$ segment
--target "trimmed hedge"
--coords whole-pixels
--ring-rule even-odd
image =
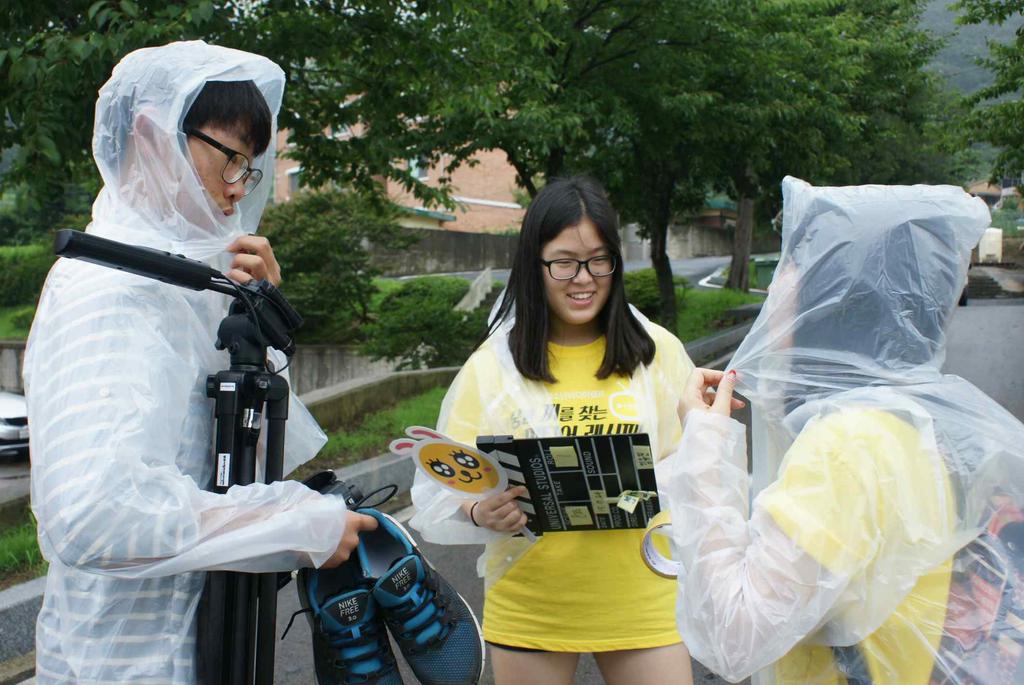
[[[470,282],[457,277],[427,276],[405,281],[401,287],[385,296],[376,314],[376,321],[366,328],[367,338],[363,351],[377,359],[398,360],[400,369],[462,365],[483,334],[487,314],[482,307],[470,313],[454,311],[455,306],[469,290]]]
[[[26,331],[30,329],[32,323],[35,315],[36,309],[35,305],[28,305],[17,310],[10,318],[11,323],[17,327]]]
[[[628,301],[649,318],[656,320],[660,310],[660,293],[657,281],[657,275],[653,267],[624,273],[624,283]],[[675,276],[673,280],[677,288],[687,286],[687,280],[681,276]]]
[[[660,304],[660,296],[657,283],[656,273],[653,268],[650,268],[624,273],[624,283],[628,301],[648,317],[653,319],[657,316]]]

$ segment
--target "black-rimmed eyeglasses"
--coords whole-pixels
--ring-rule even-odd
[[[186,134],[195,137],[221,152],[227,156],[227,160],[221,172],[222,179],[229,184],[243,182],[244,195],[250,194],[259,183],[263,175],[261,170],[252,168],[247,156],[226,146],[195,128],[184,128]]]
[[[551,260],[540,260],[547,269],[552,278],[556,280],[570,280],[575,278],[582,268],[586,268],[590,275],[596,278],[609,276],[615,271],[616,259],[614,255],[601,255],[585,260],[566,258]]]

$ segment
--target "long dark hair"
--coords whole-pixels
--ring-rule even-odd
[[[616,261],[608,300],[598,315],[598,326],[606,338],[605,356],[596,376],[602,380],[613,374],[631,375],[639,364],[650,364],[655,354],[655,344],[643,326],[632,314],[627,304],[623,279],[622,255],[617,216],[600,184],[584,175],[550,180],[532,201],[523,220],[515,258],[505,295],[487,334],[491,334],[514,310],[515,320],[509,335],[509,346],[517,369],[525,378],[548,382],[556,382],[550,370],[547,347],[549,336],[549,311],[545,295],[541,248],[564,230],[588,219],[595,225]]]

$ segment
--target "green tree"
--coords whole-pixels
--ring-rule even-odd
[[[686,58],[703,35],[701,3],[646,0],[548,2],[544,0],[520,0],[516,2],[415,4],[399,12],[391,3],[370,3],[340,14],[331,6],[305,2],[265,5],[248,35],[262,37],[257,49],[283,64],[289,76],[289,101],[281,123],[291,127],[296,156],[313,184],[333,179],[363,188],[373,187],[382,177],[397,181],[427,202],[446,202],[447,175],[436,190],[420,183],[394,160],[418,158],[443,166],[445,175],[483,149],[501,149],[517,172],[517,181],[531,198],[547,178],[575,171],[613,172],[625,167],[649,170],[651,160],[688,174],[687,158],[665,159],[651,114],[632,100],[668,88],[672,93],[657,102],[663,112],[685,107]],[[671,324],[675,310],[671,271],[663,247],[672,208],[681,206],[676,193],[660,193],[663,202],[632,201],[634,192],[644,193],[629,175],[620,175],[614,198],[624,210],[628,204],[642,223],[660,226],[656,264],[664,298],[662,318]],[[622,131],[645,131],[647,158],[635,165],[629,148],[612,152],[613,164],[602,152],[624,138]],[[690,191],[683,206],[689,207],[695,194]]]
[[[381,272],[371,264],[369,252],[371,245],[391,250],[407,247],[413,240],[395,224],[395,210],[358,194],[334,191],[302,193],[290,202],[274,205],[265,212],[261,226],[262,232],[272,241],[283,275],[282,290],[305,320],[297,335],[300,342],[336,343],[354,340],[359,333],[358,326],[368,320],[370,301],[376,290],[371,279]]]
[[[795,175],[821,183],[841,177],[879,182],[880,178],[867,178],[887,140],[911,130],[920,132],[926,118],[912,106],[913,94],[922,92],[927,81],[924,70],[936,44],[917,27],[922,4],[919,0],[851,0],[843,3],[798,0],[770,5],[755,3],[750,9],[746,40],[742,29],[737,31],[738,45],[716,80],[724,84],[718,118],[724,124],[713,132],[720,154],[716,185],[729,192],[738,202],[739,210],[728,287],[748,290],[748,264],[753,226],[759,203],[776,202],[779,184],[785,174]],[[907,150],[894,164],[902,165],[915,151]],[[909,181],[907,174],[893,174]]]
[[[713,102],[705,80],[709,63],[728,49],[730,41],[720,21],[731,11],[716,3],[682,1],[657,5],[657,15],[648,19],[655,49],[649,49],[610,70],[605,80],[614,86],[614,96],[622,101],[622,114],[611,119],[600,137],[601,143],[580,152],[575,163],[595,173],[606,184],[614,204],[625,220],[639,223],[641,235],[651,240],[651,256],[660,302],[653,315],[665,326],[675,331],[677,310],[675,285],[667,250],[668,229],[678,216],[695,213],[703,203],[707,181],[702,175],[705,156],[703,120]]]
[[[1015,41],[1007,43],[989,42],[989,56],[981,62],[995,75],[994,83],[968,97],[965,103],[973,109],[964,121],[963,129],[967,143],[988,142],[1001,148],[996,158],[991,174],[993,180],[1003,176],[1019,177],[1024,169],[1024,101],[1021,97],[1024,84],[1024,31],[1017,29]],[[988,24],[1001,25],[1012,20],[1020,21],[1024,13],[1024,0],[962,0],[954,6],[963,12],[958,21],[965,24]]]
[[[711,149],[717,149],[717,164],[712,161],[714,185],[734,197],[739,207],[727,287],[745,291],[749,289],[748,261],[758,203],[773,192],[785,174],[812,177],[835,161],[835,141],[847,136],[856,119],[847,104],[857,71],[854,57],[860,46],[856,35],[845,34],[842,27],[843,5],[814,1],[765,4],[746,3],[746,15],[738,16],[734,49],[726,62],[716,65],[714,81],[720,83],[717,116],[723,125],[710,133]]]
[[[442,166],[446,174],[481,150],[501,149],[516,171],[519,185],[532,197],[545,179],[580,168],[579,153],[604,143],[601,136],[619,117],[629,117],[621,90],[623,70],[639,62],[656,61],[658,53],[681,52],[689,46],[668,36],[665,3],[654,0],[596,0],[417,3],[366,3],[338,12],[335,3],[296,1],[261,4],[245,22],[250,47],[280,62],[288,74],[287,106],[281,123],[291,129],[297,158],[313,184],[331,180],[366,188],[385,178],[401,183],[427,201],[444,201],[448,177],[442,176],[439,190],[422,185],[397,160],[418,158]]]
[[[68,194],[68,185],[84,184],[87,191],[95,189],[95,170],[91,157],[91,137],[97,89],[109,78],[113,66],[127,53],[138,48],[211,35],[226,26],[232,13],[208,0],[180,0],[173,2],[150,0],[12,0],[0,15],[0,81],[6,85],[0,92],[0,112],[6,124],[0,127],[0,150],[13,150],[10,166],[0,179],[0,190],[24,186],[31,205],[45,214],[39,222],[51,221],[77,208],[71,203],[77,196]]]
[[[964,182],[963,154],[950,146],[957,104],[930,68],[941,43],[919,27],[925,1],[861,0],[852,6],[856,11],[849,20],[856,23],[855,30],[863,45],[857,56],[861,65],[857,86],[852,93],[851,107],[862,115],[856,136],[845,142],[840,166],[827,176],[830,182],[855,184],[868,183],[900,184]]]

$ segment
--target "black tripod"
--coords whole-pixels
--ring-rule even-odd
[[[215,470],[209,489],[222,494],[232,486],[254,484],[258,476],[257,445],[265,415],[267,424],[266,455],[262,482],[270,483],[283,478],[283,452],[289,393],[288,382],[267,367],[267,348],[272,346],[291,356],[295,348],[292,335],[303,320],[274,286],[264,281],[239,286],[205,264],[153,249],[126,245],[76,231],[64,230],[57,232],[55,254],[83,260],[195,290],[211,290],[235,297],[218,330],[217,348],[229,351],[230,368],[207,377],[207,396],[215,400]],[[199,609],[198,660],[199,681],[205,685],[270,685],[274,679],[274,666],[278,573],[252,574],[219,571],[208,573]]]
[[[218,333],[218,348],[229,350],[231,367],[207,378],[207,396],[215,400],[215,470],[212,491],[223,493],[233,485],[247,485],[255,482],[257,475],[257,443],[264,414],[267,422],[266,455],[263,482],[270,483],[282,479],[285,424],[288,411],[288,384],[282,377],[268,372],[265,364],[266,352],[257,327],[248,314],[234,311],[244,305],[236,300],[228,317],[221,323]],[[199,612],[199,670],[201,683],[273,684],[278,573],[253,574],[222,572],[210,572],[207,577]]]

